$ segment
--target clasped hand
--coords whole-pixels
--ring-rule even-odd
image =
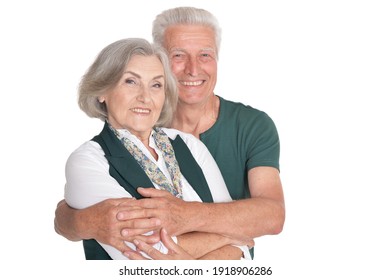
[[[95,233],[94,238],[103,243],[108,244],[123,252],[128,251],[129,248],[124,241],[133,242],[135,240],[149,244],[153,244],[161,241],[160,232],[162,226],[171,235],[178,235],[182,233],[184,229],[188,219],[185,218],[185,210],[188,206],[186,202],[173,196],[169,192],[152,188],[138,188],[139,193],[146,198],[137,200],[133,198],[112,199],[108,199],[90,207],[85,214],[89,220],[96,217],[90,224],[95,225],[95,230],[90,230]],[[154,232],[150,236],[144,234]],[[100,218],[105,216],[105,220]]]

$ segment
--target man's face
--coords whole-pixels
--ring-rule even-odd
[[[179,102],[190,104],[206,103],[208,97],[213,94],[217,79],[217,52],[214,31],[208,27],[196,25],[176,25],[168,28],[165,33],[164,42],[164,46],[168,52],[172,70],[176,77],[178,82],[179,98]]]

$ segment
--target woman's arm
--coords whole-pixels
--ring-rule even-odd
[[[205,256],[210,253],[222,248],[231,243],[230,239],[224,236],[218,234],[201,232],[192,232],[181,235],[177,237],[177,244],[190,254],[195,258],[198,259]]]
[[[242,259],[243,253],[240,248],[233,246],[225,245],[213,250],[212,247],[217,247],[218,239],[217,235],[210,237],[203,233],[198,234],[194,233],[182,239],[182,243],[180,245],[180,236],[178,239],[179,244],[176,244],[163,228],[161,231],[161,240],[168,250],[166,254],[160,252],[151,246],[142,241],[138,240],[133,241],[137,247],[137,251],[130,251],[126,252],[126,256],[130,259],[137,260],[143,260],[148,259],[142,253],[146,254],[155,260],[173,260],[171,259],[184,260],[201,259],[205,260],[209,259],[222,260],[227,260]],[[201,253],[202,250],[196,249],[194,251],[195,243],[191,244],[190,247],[184,248],[188,245],[185,241],[183,245],[183,240],[195,242],[196,244],[202,243],[207,246],[202,240],[202,237],[206,237],[208,241],[217,241],[217,243],[209,243],[210,247],[205,251],[210,251],[205,254]],[[224,241],[220,244],[226,243],[228,239],[224,237],[220,236],[219,239]]]

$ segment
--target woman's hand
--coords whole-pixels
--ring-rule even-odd
[[[168,250],[168,254],[163,254],[150,245],[136,238],[133,242],[137,248],[137,252],[133,251],[128,251],[124,253],[129,259],[136,260],[145,260],[149,259],[145,257],[140,253],[143,252],[148,255],[151,259],[156,260],[192,260],[195,258],[189,254],[181,247],[175,243],[172,239],[167,233],[165,229],[160,230],[160,237],[162,242]]]

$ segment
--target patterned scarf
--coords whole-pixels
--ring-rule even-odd
[[[157,184],[160,188],[168,191],[176,197],[182,198],[181,172],[175,156],[173,148],[166,133],[160,128],[154,128],[153,138],[157,147],[161,152],[172,181],[173,186],[157,165],[152,161],[129,139],[120,135],[118,131],[109,124],[110,129],[112,130],[121,142],[135,159],[153,183]]]

